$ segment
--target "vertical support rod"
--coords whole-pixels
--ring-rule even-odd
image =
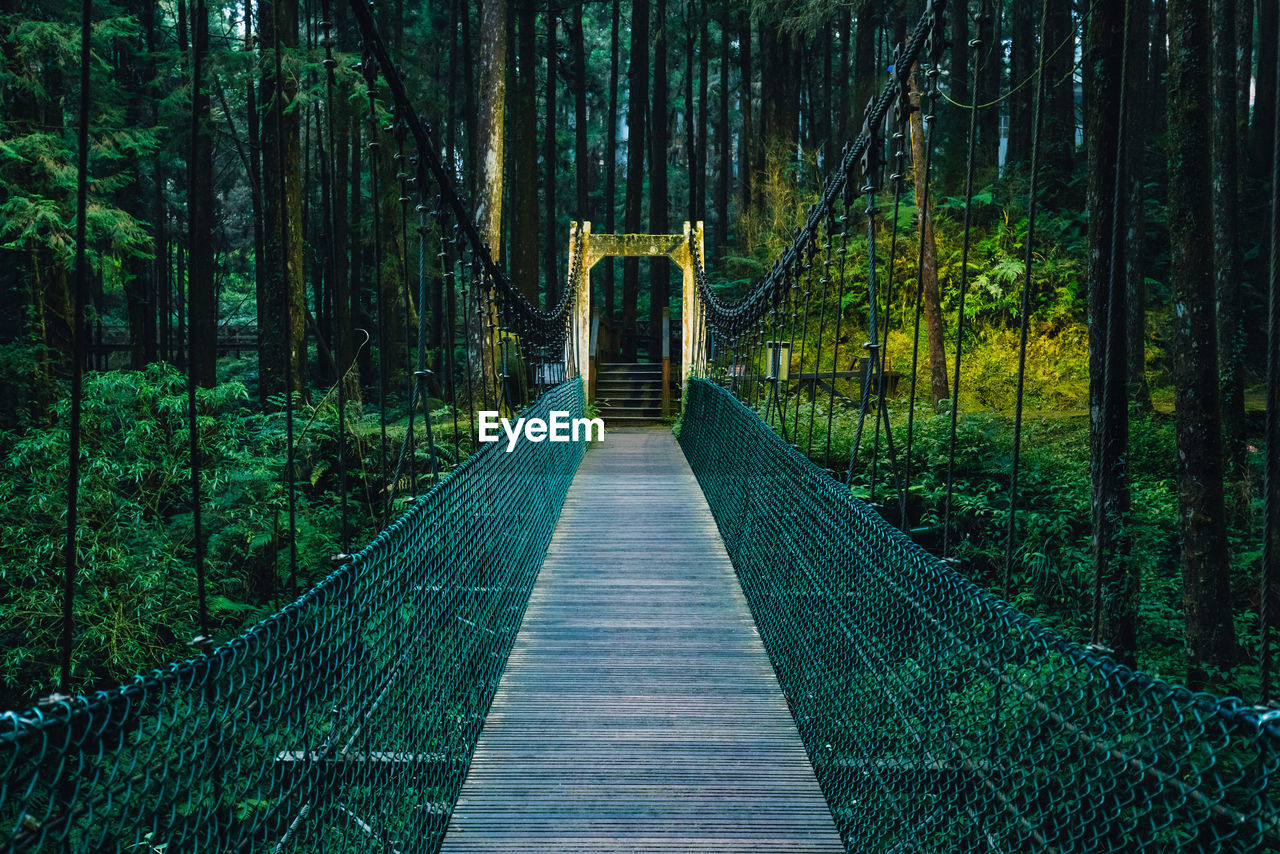
[[[663,306],[661,324],[662,340],[661,344],[662,360],[661,412],[664,419],[669,417],[671,408],[670,381],[670,308]]]
[[[589,344],[591,329],[591,314],[589,276],[589,262],[591,222],[585,221],[580,224],[572,222],[569,244],[569,268],[571,277],[576,275],[577,281],[568,281],[569,287],[577,287],[573,317],[575,341],[576,374],[584,379],[584,392],[589,400],[591,396],[590,380],[591,372],[591,356]],[[580,263],[576,265],[572,262],[576,253],[580,253]]]
[[[88,287],[88,264],[86,254],[88,167],[88,129],[90,101],[90,83],[92,0],[83,0],[81,28],[80,109],[78,136],[78,173],[72,332],[73,336],[71,408],[69,435],[69,466],[66,537],[59,692],[70,694],[74,632],[74,601],[77,570],[78,501],[82,380],[85,356],[85,325],[84,312]]]
[[[703,240],[704,234],[703,221],[698,221],[695,228],[687,220],[683,225],[683,232],[686,250],[681,261],[683,276],[682,307],[682,346],[681,383],[692,373],[697,373],[699,368],[705,361],[695,349],[695,342],[701,339],[702,315],[702,308],[697,296],[691,252],[696,251],[700,259],[705,258]]]

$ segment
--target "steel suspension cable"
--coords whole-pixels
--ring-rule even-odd
[[[426,234],[428,230],[425,219],[426,207],[420,204],[417,208],[419,219],[417,228],[418,238],[418,261],[419,270],[417,350],[415,377],[416,381],[413,388],[414,395],[421,400],[423,386],[429,373],[426,362],[426,347],[427,329],[425,308],[426,302],[426,275],[425,266]],[[439,468],[430,409],[423,400],[423,416],[428,442],[430,472],[433,484],[437,483],[439,478]],[[415,400],[411,397],[410,412],[409,416],[411,426],[416,412]],[[439,324],[439,318],[432,317],[433,322]]]
[[[1280,602],[1280,510],[1280,63],[1276,65],[1276,104],[1271,167],[1271,215],[1267,378],[1266,453],[1264,491],[1263,551],[1260,606],[1260,646],[1261,698],[1264,703],[1272,700],[1273,663],[1271,653],[1273,625]]]
[[[283,49],[282,36],[284,29],[280,24],[279,4],[273,4],[272,11],[277,38],[274,47],[274,107],[276,126],[276,145],[279,204],[278,216],[280,245],[280,267],[285,335],[285,392],[286,446],[285,486],[287,493],[287,508],[289,531],[289,585],[291,592],[297,588],[296,483],[294,433],[294,374],[295,360],[293,326],[293,290],[290,283],[289,265],[290,252],[287,190],[285,177],[286,151],[284,140],[284,80],[281,55]]]
[[[1002,580],[1002,599],[1008,602],[1011,592],[1011,575],[1014,555],[1023,417],[1026,359],[1028,341],[1036,217],[1043,102],[1045,95],[1044,70],[1047,59],[1044,38],[1049,0],[1044,0],[1041,19],[1041,37],[1038,62],[1038,80],[1033,111],[1027,204],[1027,232],[1024,257],[1023,287],[1021,297],[1018,365],[1012,457],[1009,492],[1009,508]]]
[[[402,288],[405,306],[403,316],[406,360],[410,366],[408,373],[410,407],[407,420],[405,441],[402,445],[401,458],[405,453],[404,446],[408,448],[410,495],[416,499],[417,493],[413,402],[416,391],[417,381],[414,353],[414,343],[411,316],[414,307],[409,284],[407,207],[410,203],[408,187],[414,180],[407,170],[404,142],[405,127],[402,121],[397,120],[395,124],[395,135],[397,143],[397,151],[393,158],[396,165],[396,177],[399,183],[400,191],[398,198],[401,242],[400,249]],[[421,301],[417,307],[419,316],[424,309]],[[397,461],[397,482],[399,465]]]
[[[341,318],[348,310],[349,296],[344,289],[337,289],[340,248],[332,238],[339,213],[336,204],[337,153],[334,128],[334,95],[337,62],[333,54],[334,40],[331,0],[322,0],[322,44],[325,50],[325,57],[322,62],[326,74],[325,95],[326,132],[328,139],[328,155],[331,159],[327,225],[331,238],[327,243],[325,256],[329,275],[334,287],[337,369],[337,450],[339,482],[339,546],[342,554],[350,552],[350,532],[348,498],[348,475],[346,453],[346,389],[349,355],[346,351],[349,329],[341,327]]]
[[[830,455],[834,413],[836,388],[839,360],[839,344],[841,337],[845,273],[845,266],[848,254],[848,215],[852,202],[852,182],[847,182],[845,196],[840,216],[837,220],[840,226],[841,243],[837,253],[838,260],[837,273],[834,340],[832,351],[831,383],[827,415],[826,445],[824,455],[824,468],[830,469]]]
[[[1124,341],[1116,342],[1116,336],[1123,336],[1126,330],[1126,307],[1121,234],[1124,217],[1126,136],[1125,129],[1129,33],[1131,24],[1131,4],[1125,1],[1124,8],[1115,147],[1115,163],[1112,179],[1115,190],[1111,207],[1112,220],[1109,251],[1102,389],[1102,412],[1099,445],[1105,457],[1113,442],[1128,443],[1127,406],[1122,407],[1123,419],[1118,437],[1111,434],[1110,414],[1116,392],[1125,393]],[[1111,532],[1116,531],[1123,537],[1127,507],[1122,508],[1117,518],[1111,519],[1101,502],[1094,501],[1098,505],[1093,516],[1094,536],[1106,560],[1113,559],[1117,537]],[[1102,576],[1095,563],[1092,634],[1094,643],[1101,643],[1103,589]],[[1113,651],[1123,663],[1133,665],[1133,649],[1118,648]],[[1127,466],[1122,455],[1117,461],[1117,477],[1123,484],[1127,478]],[[1120,351],[1120,364],[1113,358],[1115,349]],[[1120,559],[1127,561],[1129,556],[1125,553]],[[1118,379],[1121,389],[1114,389]],[[1099,536],[1105,530],[1108,536]]]
[[[203,529],[201,483],[201,452],[199,440],[196,367],[197,355],[193,346],[194,336],[189,333],[187,339],[188,349],[186,387],[189,453],[189,479],[191,495],[194,559],[197,583],[197,604],[199,636],[196,640],[207,652],[211,645],[206,588],[206,546]],[[192,66],[190,161],[188,165],[188,205],[197,204],[196,195],[199,191],[198,164],[201,132],[201,108],[205,51],[200,48],[203,28],[207,28],[207,9],[204,0],[198,0],[194,5]],[[189,257],[195,257],[199,238],[196,216],[187,216]],[[197,322],[195,300],[187,299],[188,330],[194,329]]]
[[[871,503],[875,505],[879,458],[881,423],[883,423],[890,473],[896,473],[902,492],[902,473],[896,470],[896,455],[889,416],[886,377],[892,296],[895,279],[898,230],[903,181],[905,174],[905,148],[910,115],[915,110],[910,101],[909,78],[897,75],[899,91],[894,107],[893,118],[895,129],[889,136],[894,164],[890,178],[894,186],[888,274],[885,289],[882,344],[878,352],[877,404],[878,412],[874,442],[869,496]],[[895,46],[893,57],[895,70],[902,57],[902,45]]]
[[[948,462],[944,512],[942,557],[950,557],[951,513],[953,498],[955,462],[955,449],[958,421],[959,396],[964,327],[964,313],[968,276],[968,257],[971,241],[971,227],[977,128],[977,111],[970,111],[966,175],[966,196],[963,224],[960,279],[958,300],[954,375],[952,391]],[[969,46],[973,49],[974,61],[971,83],[973,91],[978,91],[978,80],[983,66],[978,48],[983,45],[982,39],[970,39]],[[979,15],[980,25],[985,16]]]
[[[379,527],[385,527],[390,518],[390,485],[388,481],[389,450],[387,432],[387,399],[386,394],[388,382],[386,312],[382,283],[383,248],[381,228],[379,167],[377,153],[381,149],[378,139],[379,127],[373,90],[373,80],[369,80],[369,121],[371,138],[368,144],[371,191],[371,214],[373,241],[374,297],[373,302],[376,307],[376,333],[378,349],[379,464],[379,477],[382,495],[382,510]]]
[[[862,158],[862,165],[865,183],[860,189],[867,194],[867,206],[865,210],[867,230],[868,278],[868,341],[863,345],[867,352],[861,380],[859,414],[845,480],[846,489],[851,487],[854,468],[859,451],[871,394],[871,384],[875,377],[879,340],[877,321],[879,309],[876,275],[876,219],[879,213],[876,197],[879,186],[879,171],[881,164],[881,128],[879,124],[872,126],[864,125],[863,131],[870,139]],[[866,113],[870,114],[873,104],[869,103]],[[835,347],[840,343],[838,332]]]
[[[71,691],[75,590],[78,566],[78,510],[83,384],[86,326],[84,317],[88,288],[87,233],[87,214],[90,89],[91,44],[93,0],[81,0],[79,123],[77,129],[77,192],[75,238],[75,265],[73,299],[71,399],[68,454],[67,519],[62,600],[61,654],[58,694],[69,695]]]
[[[917,282],[914,318],[912,362],[902,484],[900,501],[901,529],[905,532],[909,530],[909,497],[919,362],[920,330],[924,296],[925,252],[927,241],[931,236],[932,222],[930,213],[931,177],[933,158],[933,137],[937,120],[938,79],[940,72],[938,61],[945,43],[934,28],[929,51],[932,62],[924,77],[925,82],[919,93],[923,138],[924,164],[913,163],[913,171],[923,169],[923,189],[920,195],[920,205],[917,213],[919,224],[919,245],[917,263]],[[927,92],[929,99],[929,113],[924,115],[924,97]]]

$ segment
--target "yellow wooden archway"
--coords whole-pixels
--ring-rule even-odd
[[[589,277],[591,268],[602,259],[610,257],[668,257],[681,268],[683,284],[681,359],[681,383],[694,367],[696,339],[702,338],[700,302],[696,298],[693,265],[690,248],[695,242],[702,258],[704,235],[703,222],[697,222],[696,227],[686,220],[681,234],[592,234],[590,222],[571,223],[569,241],[570,274],[579,276],[573,323],[578,376],[590,378],[591,292]],[[573,271],[572,259],[581,241],[581,265]],[[590,382],[587,391],[590,396]]]

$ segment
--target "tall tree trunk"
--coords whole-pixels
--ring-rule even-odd
[[[739,108],[742,124],[739,139],[739,171],[740,175],[742,208],[744,214],[751,209],[753,198],[753,183],[755,179],[755,160],[754,156],[755,138],[752,116],[752,97],[753,71],[751,47],[752,38],[750,21],[746,20],[739,33],[739,61],[740,65]]]
[[[1208,202],[1211,193],[1210,118],[1210,24],[1208,0],[1168,0],[1169,58],[1168,88],[1169,206],[1173,332],[1172,363],[1176,397],[1176,427],[1181,555],[1189,686],[1197,689],[1210,683],[1213,674],[1234,664],[1238,653],[1234,629],[1222,484],[1223,468],[1218,386],[1214,283],[1212,255],[1204,250],[1213,244]]]
[[[352,220],[347,214],[350,202],[348,185],[352,178],[350,167],[351,150],[350,127],[352,117],[349,110],[338,105],[347,103],[345,96],[348,87],[342,84],[335,93],[333,124],[334,147],[333,210],[333,232],[330,236],[337,261],[334,285],[334,302],[338,369],[344,384],[344,392],[348,400],[356,401],[360,399],[359,372],[350,370],[354,352],[353,323],[351,308],[352,275],[354,270],[354,259],[352,249]],[[341,27],[333,31],[340,35]],[[359,191],[356,185],[351,191]]]
[[[606,135],[605,178],[605,233],[614,233],[616,225],[617,145],[620,49],[620,0],[613,0],[610,39],[610,77]],[[603,279],[604,316],[610,320],[615,314],[615,278],[616,262],[606,258]]]
[[[979,67],[978,88],[974,95],[974,103],[982,105],[997,101],[999,97],[999,77],[1001,65],[1002,48],[997,31],[997,20],[998,10],[993,0],[980,0],[980,11],[977,20],[976,38],[982,43],[977,49]],[[975,157],[975,168],[994,169],[998,163],[1000,139],[1000,117],[998,105],[979,109],[977,123],[978,139]]]
[[[951,46],[949,50],[950,60],[946,82],[946,87],[955,101],[961,104],[973,103],[971,60],[969,42],[972,23],[968,0],[953,0],[948,5],[948,15],[951,21]],[[955,181],[954,175],[962,175],[966,158],[966,137],[968,125],[967,116],[952,115],[941,121],[942,136],[942,156],[936,165],[944,186],[951,186]],[[862,109],[862,104],[855,104],[855,114]]]
[[[197,0],[193,8],[192,115],[189,156],[188,231],[190,321],[188,333],[189,359],[188,367],[200,387],[211,388],[216,382],[216,348],[217,316],[214,283],[214,255],[213,168],[212,136],[209,125],[210,101],[205,82],[209,45],[208,12],[203,0]]]
[[[649,98],[649,12],[647,0],[634,0],[632,8],[632,23],[630,48],[627,165],[625,227],[628,233],[639,233],[642,228],[645,143],[646,126],[645,115]],[[639,259],[627,258],[623,265],[622,320],[622,346],[624,358],[629,361],[635,360],[637,349],[637,307],[639,283]]]
[[[649,232],[659,234],[667,233],[669,225],[668,154],[670,147],[668,73],[668,27],[667,0],[656,0],[654,6],[655,32],[653,57],[651,123]],[[655,362],[661,355],[662,309],[669,301],[669,260],[656,257],[649,262],[650,297],[649,326],[649,358]]]
[[[545,97],[544,159],[544,191],[546,207],[545,238],[543,253],[545,304],[548,309],[554,306],[559,292],[558,259],[559,254],[557,244],[560,237],[557,226],[556,194],[558,157],[557,132],[557,119],[558,53],[557,40],[558,14],[550,8],[546,14],[547,38],[547,61]]]
[[[372,199],[372,203],[379,205],[381,245],[374,248],[376,254],[380,250],[381,267],[377,282],[377,324],[381,324],[386,334],[380,342],[378,357],[380,377],[388,394],[407,387],[406,368],[405,317],[412,309],[407,305],[405,285],[405,236],[401,226],[402,205],[399,201],[401,188],[396,176],[397,167],[391,157],[392,144],[388,134],[383,134],[380,149],[371,159],[371,168],[378,170],[377,185],[379,198]]]
[[[1042,132],[1041,136],[1044,166],[1043,175],[1044,197],[1046,201],[1053,202],[1061,197],[1072,175],[1076,134],[1075,88],[1072,80],[1075,52],[1071,43],[1058,50],[1062,44],[1075,41],[1075,26],[1072,19],[1071,4],[1051,1],[1048,5],[1044,36],[1049,54],[1046,58],[1046,83]]]
[[[1009,128],[1006,162],[1010,164],[1026,164],[1030,154],[1033,113],[1032,96],[1036,89],[1034,82],[1027,83],[1036,69],[1036,53],[1035,4],[1028,2],[1015,2],[1012,7],[1012,21],[1009,95],[1007,100]]]
[[[131,367],[138,369],[157,359],[156,336],[156,258],[160,258],[161,208],[156,205],[159,198],[158,165],[161,158],[157,157],[151,174],[152,182],[150,186],[143,182],[141,164],[125,205],[139,221],[152,221],[152,259],[129,256],[122,265],[122,282],[127,304]],[[141,38],[128,45],[121,61],[127,91],[126,118],[130,127],[154,127],[158,126],[158,86],[155,57],[158,5],[149,0],[137,3],[142,27]]]
[[[729,90],[730,58],[730,6],[727,0],[721,0],[722,4],[719,82],[720,88],[718,106],[717,135],[717,151],[719,160],[715,190],[716,210],[714,248],[721,254],[728,242],[730,163]]]
[[[850,87],[852,54],[853,26],[853,18],[850,4],[842,4],[840,11],[840,64],[837,79],[841,84],[837,86],[838,94],[837,121],[833,133],[831,155],[833,159],[839,156],[847,139],[851,138]]]
[[[875,96],[880,77],[877,72],[875,52],[879,18],[879,0],[863,0],[858,8],[853,50],[852,78],[851,82],[853,97],[850,131],[856,132],[868,101]]]
[[[1211,154],[1213,166],[1211,200],[1218,345],[1218,373],[1221,392],[1222,429],[1228,458],[1238,468],[1244,463],[1244,390],[1242,368],[1244,345],[1244,331],[1241,313],[1239,227],[1237,212],[1237,153],[1235,8],[1236,0],[1210,0],[1212,69],[1211,80]]]
[[[248,143],[249,177],[253,218],[253,249],[255,293],[259,300],[257,307],[257,319],[260,330],[264,324],[263,314],[266,306],[260,301],[267,285],[268,272],[265,254],[265,220],[264,189],[262,181],[262,156],[261,119],[255,75],[250,74],[246,76],[246,119]],[[252,25],[254,18],[251,0],[246,0],[244,50],[251,58],[255,50],[255,37]]]
[[[800,99],[800,55],[793,43],[792,36],[777,25],[762,22],[760,27],[761,83],[761,133],[766,157],[782,156],[788,159],[794,157],[798,140],[799,103]]]
[[[1147,96],[1152,98],[1154,108],[1149,117],[1152,138],[1165,134],[1167,122],[1167,94],[1166,83],[1168,65],[1166,0],[1151,0],[1151,33],[1149,78],[1152,83]],[[1161,164],[1162,170],[1168,164]]]
[[[707,169],[708,153],[708,133],[710,128],[709,93],[709,40],[708,27],[709,13],[706,0],[701,0],[699,18],[700,22],[699,45],[699,101],[698,120],[695,126],[698,132],[697,158],[698,185],[694,198],[693,216],[695,221],[706,220]]]
[[[514,182],[510,192],[513,214],[512,222],[511,269],[515,285],[528,300],[536,305],[539,301],[538,265],[539,231],[537,157],[536,82],[537,51],[536,46],[536,7],[531,3],[524,3],[516,7],[516,24],[518,45],[516,86],[512,134],[514,162]]]
[[[1136,647],[1137,570],[1130,558],[1127,528],[1130,500],[1127,470],[1128,420],[1126,381],[1125,241],[1114,241],[1116,216],[1124,223],[1123,203],[1126,191],[1116,157],[1121,156],[1125,18],[1124,4],[1102,4],[1094,9],[1088,23],[1084,54],[1085,88],[1090,95],[1085,136],[1088,160],[1087,213],[1088,218],[1090,410],[1094,585],[1094,640],[1111,649],[1119,660],[1132,665]]]
[[[479,188],[476,216],[479,232],[494,259],[501,258],[504,145],[504,121],[506,97],[508,9],[507,0],[480,0],[480,62],[478,88],[481,96],[478,108],[474,158],[479,164]]]
[[[684,87],[684,101],[685,149],[688,185],[688,194],[686,214],[690,221],[696,221],[697,217],[696,199],[698,195],[698,188],[701,177],[698,172],[697,157],[697,137],[695,103],[695,80],[694,61],[697,50],[694,24],[693,0],[684,0],[685,16]]]
[[[1249,116],[1252,93],[1253,71],[1254,0],[1235,0],[1236,94],[1235,110],[1237,122],[1236,142],[1237,146],[1237,170],[1239,177],[1243,180],[1249,161]]]
[[[374,322],[366,279],[366,257],[367,249],[366,230],[361,226],[369,218],[364,208],[364,196],[363,185],[364,177],[362,127],[365,123],[353,115],[349,124],[351,136],[350,152],[351,156],[350,175],[350,254],[351,262],[349,308],[353,324],[372,335]],[[356,354],[359,376],[367,378],[372,388],[374,371],[371,342],[365,341],[366,346],[360,346]]]
[[[260,298],[259,355],[259,390],[264,406],[271,396],[285,393],[285,371],[291,366],[294,392],[302,391],[304,317],[300,131],[298,113],[292,106],[297,94],[296,77],[286,74],[280,82],[276,76],[274,50],[287,51],[298,48],[298,0],[264,0],[260,4],[259,30],[264,62],[261,91],[264,113],[261,135],[263,157],[264,239],[268,272]]]
[[[463,61],[464,112],[465,122],[465,178],[467,193],[473,204],[479,206],[478,189],[480,167],[477,161],[480,118],[477,111],[475,41],[472,36],[471,17],[471,3],[466,0],[455,0],[459,5],[460,26],[459,39]]]
[[[1251,171],[1257,181],[1264,183],[1269,179],[1271,168],[1271,154],[1277,142],[1274,131],[1277,97],[1277,59],[1280,40],[1280,4],[1269,0],[1260,0],[1258,7],[1258,52],[1251,144],[1252,151]]]
[[[916,109],[909,115],[915,200],[919,218],[919,226],[923,233],[921,268],[921,284],[922,312],[925,318],[930,371],[932,400],[935,405],[950,398],[944,340],[945,331],[941,311],[941,302],[938,278],[937,251],[933,225],[933,200],[925,205],[925,199],[928,176],[924,170],[927,157],[920,91],[917,78],[918,72],[913,72],[910,79],[910,93],[912,104]]]
[[[587,88],[583,20],[583,10],[584,0],[577,0],[574,7],[571,33],[573,61],[573,73],[575,81],[575,138],[576,178],[575,182],[577,210],[573,219],[578,221],[589,220],[593,217],[590,206],[590,156],[588,147],[586,94]]]
[[[1131,410],[1142,413],[1151,412],[1152,404],[1145,363],[1146,329],[1146,297],[1147,253],[1144,246],[1146,229],[1145,209],[1146,153],[1149,111],[1130,109],[1127,120],[1122,120],[1123,132],[1127,134],[1124,151],[1126,192],[1125,251],[1126,323],[1126,346],[1128,399]],[[1126,98],[1129,105],[1139,104],[1153,89],[1149,76],[1148,51],[1154,35],[1148,19],[1149,0],[1129,0],[1136,3],[1131,13],[1128,47],[1129,65],[1126,71]]]

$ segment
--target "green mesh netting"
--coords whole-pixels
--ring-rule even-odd
[[[1115,664],[1055,634],[973,585],[910,540],[789,445],[725,389],[702,380],[691,380],[679,439],[710,504],[848,852],[1248,852],[1280,850],[1280,715],[1180,688]]]
[[[190,852],[432,852],[439,844],[572,477],[584,452],[584,443],[518,443],[510,454],[503,443],[485,445],[349,562],[297,601],[206,657],[172,665],[119,688],[0,718],[0,850],[30,852],[132,852],[139,854]],[[544,417],[553,409],[583,415],[582,381],[574,379],[547,392],[528,413]]]

